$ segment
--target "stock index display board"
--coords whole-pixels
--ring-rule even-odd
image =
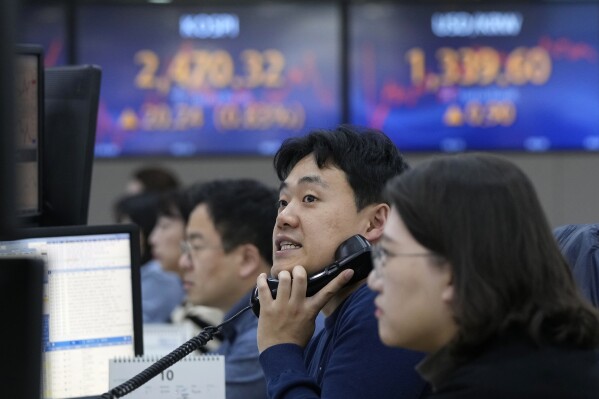
[[[333,5],[272,4],[211,7],[137,6],[81,6],[78,11],[79,40],[77,49],[80,62],[100,65],[103,71],[96,144],[96,157],[143,156],[192,156],[202,154],[273,154],[284,139],[301,134],[311,128],[332,127],[341,122],[340,75],[340,24],[338,12]]]
[[[29,4],[23,6],[20,10],[19,20],[18,21],[18,43],[41,45],[44,51],[44,66],[49,67],[67,65],[67,44],[66,40],[67,36],[65,25],[66,18],[65,11],[60,5],[53,5]]]
[[[400,5],[387,3],[354,5],[350,9],[350,46],[351,62],[350,113],[352,122],[379,128],[389,134],[402,150],[436,151],[497,150],[537,151],[560,150],[599,150],[599,13],[599,5],[591,3],[498,4],[494,5],[479,4],[427,5]]]

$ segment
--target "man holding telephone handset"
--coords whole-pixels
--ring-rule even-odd
[[[306,136],[286,140],[274,157],[274,166],[281,182],[278,205],[278,214],[273,233],[273,264],[271,275],[279,280],[275,300],[271,294],[266,274],[259,275],[257,282],[260,310],[258,329],[258,345],[260,352],[260,362],[265,373],[269,398],[378,398],[410,399],[424,397],[429,388],[413,369],[423,356],[419,352],[385,347],[378,337],[377,322],[374,316],[374,293],[367,288],[364,278],[350,283],[354,272],[364,276],[371,266],[369,257],[341,273],[313,296],[306,297],[308,278],[321,272],[334,262],[338,246],[357,233],[373,244],[381,237],[390,208],[380,196],[388,179],[408,169],[395,145],[382,132],[343,125],[332,131],[314,131]],[[321,310],[326,317],[324,329],[313,337],[316,317]]]

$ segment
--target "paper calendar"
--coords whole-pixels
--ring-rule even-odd
[[[225,382],[224,357],[215,355],[203,355],[201,356],[188,356],[178,362],[126,396],[126,399],[225,399]],[[148,356],[132,358],[110,360],[109,367],[109,384],[111,389],[121,384],[150,366],[160,357]]]

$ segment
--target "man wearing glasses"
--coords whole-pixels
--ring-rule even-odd
[[[272,261],[272,249],[271,236],[277,214],[275,205],[278,198],[276,191],[250,179],[218,180],[192,186],[187,191],[188,209],[182,210],[186,221],[186,240],[182,243],[183,254],[179,262],[188,301],[194,304],[218,308],[224,313],[227,320],[248,305],[258,275],[270,272]],[[223,327],[223,343],[215,353],[225,356],[226,399],[262,399],[267,397],[264,376],[258,360],[256,337],[258,319],[249,310]]]

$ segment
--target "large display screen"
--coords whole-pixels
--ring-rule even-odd
[[[498,2],[494,5],[483,4],[441,5],[401,5],[386,3],[353,5],[350,9],[350,52],[351,56],[350,101],[351,122],[381,129],[390,135],[402,150],[434,151],[503,150],[547,151],[554,150],[599,150],[599,5],[591,3],[508,4]]]
[[[59,5],[49,5],[30,4],[21,6],[18,27],[18,42],[23,43],[30,43],[42,46],[44,53],[44,66],[49,67],[63,65],[67,64],[67,52],[66,15],[64,7]]]
[[[340,20],[338,10],[331,4],[284,4],[265,3],[239,7],[139,6],[80,6],[77,16],[79,37],[77,48],[80,63],[98,64],[102,69],[103,74],[95,149],[97,157],[140,156],[192,156],[202,154],[273,154],[284,139],[302,133],[311,128],[332,127],[341,122],[340,79]]]

